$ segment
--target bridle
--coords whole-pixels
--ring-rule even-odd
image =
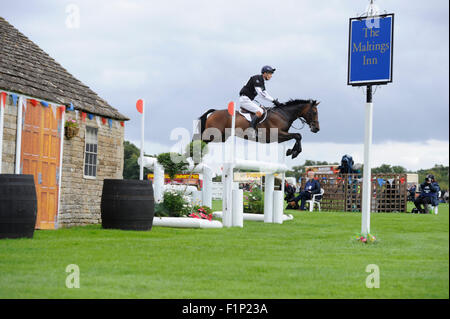
[[[313,116],[313,111],[312,107],[313,103],[311,100],[310,104],[311,106],[306,115],[306,120],[305,117],[301,116],[296,119],[299,119],[301,121],[302,125],[300,128],[297,128],[292,125],[291,125],[294,129],[298,129],[299,130],[303,129],[306,124],[311,127],[312,124],[316,124],[314,123],[317,122],[312,120]]]

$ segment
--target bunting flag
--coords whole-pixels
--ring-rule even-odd
[[[31,99],[29,100],[30,102],[34,107],[37,106],[38,102],[38,101],[34,99]]]
[[[114,127],[120,128],[120,126],[124,127],[125,125],[123,121],[116,121],[112,119],[93,115],[94,114],[87,113],[80,110],[75,110],[74,106],[72,102],[67,106],[63,105],[57,105],[50,102],[45,101],[31,98],[27,98],[26,96],[10,93],[4,92],[0,92],[0,102],[5,108],[8,96],[11,96],[12,105],[19,107],[21,103],[23,108],[25,113],[26,113],[28,102],[34,107],[40,105],[47,108],[51,107],[54,117],[59,112],[63,113],[67,111],[75,111],[75,116],[76,120],[80,120],[85,121],[87,116],[91,121],[95,117],[98,125],[101,126],[101,122],[105,126],[107,122],[110,129]],[[138,103],[138,109],[140,109],[140,103]]]
[[[390,178],[392,179],[388,179],[389,184],[391,187],[394,180],[394,178]]]
[[[18,99],[18,96],[14,94],[11,94],[12,102],[13,100],[13,104],[15,107]]]
[[[381,187],[387,182],[382,178],[378,178],[377,180],[380,187]]]
[[[404,184],[405,180],[405,178],[404,177],[400,178],[401,185],[402,184]]]
[[[3,106],[4,108],[6,105],[6,101],[7,93],[5,92],[1,92],[0,95],[1,102],[0,102]]]

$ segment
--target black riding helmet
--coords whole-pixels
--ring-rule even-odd
[[[267,66],[263,66],[261,70],[261,74],[266,73],[266,72],[269,73],[274,73],[276,69],[271,67],[272,66],[265,65]]]

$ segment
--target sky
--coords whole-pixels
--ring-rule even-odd
[[[136,99],[143,98],[146,102],[145,133],[145,152],[152,154],[168,151],[178,142],[170,138],[173,129],[182,127],[192,131],[192,121],[210,108],[224,108],[230,100],[237,101],[239,91],[249,77],[260,72],[261,66],[269,64],[277,69],[272,79],[266,83],[267,92],[281,101],[296,98],[320,100],[319,117],[321,130],[315,134],[305,128],[299,132],[303,135],[303,152],[294,160],[287,159],[288,165],[302,165],[306,159],[336,162],[345,154],[353,155],[356,162],[363,162],[365,93],[363,89],[347,86],[348,28],[349,18],[365,13],[369,0],[328,1],[300,0],[183,1],[98,0],[94,1],[26,0],[0,0],[0,15],[38,45],[71,73],[131,120],[126,123],[125,139],[140,145],[140,116],[135,107]],[[441,0],[375,0],[380,12],[395,13],[393,72],[393,83],[377,87],[374,96],[372,166],[378,166],[384,163],[403,166],[411,171],[449,162],[449,3]]]

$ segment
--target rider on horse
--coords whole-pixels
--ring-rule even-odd
[[[240,96],[239,100],[241,108],[245,110],[255,114],[250,123],[250,125],[255,131],[257,125],[263,114],[264,110],[258,104],[254,102],[255,97],[259,96],[277,106],[282,105],[279,101],[270,96],[266,91],[264,82],[270,80],[273,74],[276,69],[269,66],[264,66],[261,71],[261,75],[255,75],[250,78],[247,83],[240,91]]]

